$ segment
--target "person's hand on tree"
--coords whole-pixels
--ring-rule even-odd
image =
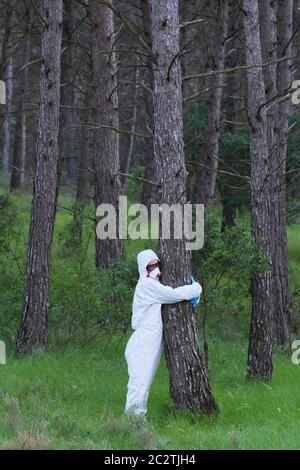
[[[201,295],[194,297],[193,298],[189,300],[189,302],[192,306],[193,307],[194,307],[199,303]],[[196,282],[193,276],[191,276],[191,283],[195,283]]]

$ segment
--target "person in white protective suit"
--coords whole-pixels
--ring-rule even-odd
[[[127,344],[125,352],[125,357],[127,362],[129,379],[127,389],[127,395],[125,408],[125,412],[141,416],[145,416],[147,412],[147,404],[150,388],[159,364],[161,354],[163,345],[163,328],[161,314],[161,308],[162,304],[171,304],[188,299],[194,305],[198,303],[202,290],[200,284],[192,279],[193,283],[175,288],[163,285],[159,280],[160,274],[159,266],[160,262],[156,254],[153,250],[148,249],[140,252],[137,256],[138,267],[140,276],[135,290],[132,311],[132,327],[134,331]]]

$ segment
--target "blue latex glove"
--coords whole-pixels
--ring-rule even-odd
[[[199,303],[201,295],[198,296],[193,298],[189,300],[189,303],[194,307]],[[191,281],[192,283],[196,282],[193,276],[191,276]]]

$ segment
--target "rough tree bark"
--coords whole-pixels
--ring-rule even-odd
[[[150,7],[149,0],[140,0],[140,2],[144,32],[144,38],[149,48],[152,48],[151,37],[151,26]],[[147,157],[144,175],[145,179],[152,181],[156,181],[158,177],[156,165],[153,156],[153,140],[151,137],[145,145],[150,149],[148,159]],[[150,208],[151,203],[158,203],[160,194],[156,187],[144,181],[141,196],[141,203]],[[145,90],[144,93],[146,106],[149,122],[149,127],[153,130],[153,114],[150,110],[153,106],[153,99],[152,94]],[[153,76],[152,63],[150,57],[147,61],[149,76],[150,89],[153,90]]]
[[[270,163],[268,157],[267,120],[266,109],[263,105],[266,100],[262,68],[250,68],[254,65],[262,63],[260,31],[259,27],[258,0],[243,0],[243,18],[245,38],[245,51],[247,68],[248,90],[248,115],[250,126],[250,147],[251,169],[250,185],[251,189],[251,214],[252,236],[254,247],[262,249],[267,260],[271,263],[271,243],[270,238],[271,228],[270,177]],[[254,274],[252,281],[252,313],[250,331],[248,357],[248,377],[254,378],[269,379],[272,375],[272,275],[270,270]]]
[[[23,315],[17,337],[15,350],[16,354],[30,353],[35,349],[41,349],[45,348],[48,312],[50,273],[49,264],[54,222],[57,175],[59,120],[60,88],[61,47],[62,25],[62,0],[41,0],[40,12],[43,18],[42,27],[42,58],[40,76],[40,92],[39,115],[37,142],[37,156],[36,169],[33,187],[33,195],[27,257]]]
[[[75,101],[75,91],[76,73],[75,69],[76,51],[76,44],[74,34],[76,27],[76,22],[77,4],[76,0],[64,0],[63,30],[62,47],[61,72],[61,91],[60,128],[59,145],[60,149],[61,167],[65,162],[67,176],[72,182],[76,182],[75,136],[75,124],[76,120]]]
[[[138,55],[136,55],[134,75],[134,81],[133,79],[134,87],[134,91],[132,101],[133,105],[133,112],[131,124],[131,134],[129,140],[129,147],[124,167],[124,173],[129,174],[132,159],[134,144],[134,137],[135,139],[134,133],[136,128],[137,114],[138,95],[139,81],[139,64]],[[126,192],[127,181],[127,177],[123,176],[122,180],[121,178],[123,192]]]
[[[3,137],[2,150],[2,168],[4,173],[9,173],[9,166],[11,143],[11,115],[13,91],[13,27],[15,15],[16,0],[7,2],[6,7],[6,11],[4,27],[5,29],[3,41],[1,67],[1,79],[6,83],[6,104],[1,107],[1,117],[0,121],[2,126]]]
[[[24,37],[23,39],[21,72],[19,74],[20,85],[16,115],[16,120],[14,132],[13,153],[10,186],[10,190],[11,192],[20,188],[24,173],[26,153],[26,134],[24,140],[24,130],[26,133],[26,115],[25,102],[28,90],[28,76],[29,68],[25,65],[29,62],[30,52],[30,42],[32,14],[31,5],[25,5],[26,10],[25,13],[26,23]]]
[[[260,13],[260,21],[262,44],[262,54],[263,62],[273,62],[264,69],[264,78],[266,98],[268,104],[267,109],[268,141],[269,157],[271,167],[270,180],[272,197],[271,201],[272,205],[271,209],[272,225],[271,238],[272,256],[274,335],[275,339],[280,346],[288,348],[290,344],[289,333],[289,323],[292,313],[292,306],[289,286],[287,256],[287,245],[285,211],[285,178],[286,152],[285,141],[289,135],[285,119],[289,117],[289,105],[287,109],[287,116],[283,117],[286,101],[283,106],[277,103],[279,93],[285,93],[285,86],[289,87],[290,76],[287,75],[289,67],[289,61],[285,61],[282,65],[275,62],[277,58],[277,23],[282,42],[281,51],[285,55],[283,50],[287,44],[287,52],[291,55],[291,31],[284,31],[291,21],[292,2],[284,2],[289,9],[288,16],[283,21],[277,17],[277,5],[271,0],[259,3]],[[278,90],[277,81],[281,91]]]
[[[91,129],[89,129],[89,123],[93,121],[92,109],[92,96],[90,84],[92,80],[92,75],[91,56],[84,59],[87,63],[87,84],[85,92],[85,100],[84,102],[87,109],[83,111],[83,116],[81,126],[79,158],[79,164],[77,176],[77,188],[74,212],[73,221],[73,232],[76,243],[80,246],[82,242],[83,214],[87,199],[87,195],[89,183],[89,166],[92,160],[93,150],[93,133]]]
[[[116,209],[116,214],[118,207],[118,199],[121,190],[119,178],[115,176],[119,169],[119,134],[115,129],[119,128],[116,60],[114,52],[110,52],[114,46],[114,23],[112,9],[96,0],[92,0],[89,5],[92,17],[91,35],[92,49],[93,89],[94,114],[93,122],[94,163],[96,184],[95,191],[95,203],[96,207],[103,203],[111,203]],[[116,240],[109,239],[101,240],[96,236],[96,268],[109,267],[114,258],[121,256],[123,249],[123,241],[119,239],[117,230]]]
[[[203,156],[201,156],[201,162],[204,166],[197,165],[194,183],[194,199],[196,203],[211,204],[214,200],[218,167],[219,151],[220,117],[221,109],[222,89],[224,77],[221,73],[213,76],[210,85],[213,88],[209,95],[207,103],[207,125],[203,148]],[[225,58],[225,43],[227,34],[228,20],[228,0],[219,0],[214,5],[214,16],[217,24],[216,26],[214,44],[213,70],[223,70]]]
[[[286,95],[284,99],[279,102],[278,109],[277,139],[275,141],[275,150],[272,155],[273,167],[271,182],[272,182],[272,216],[273,220],[271,236],[272,243],[273,280],[274,318],[274,336],[277,344],[286,349],[290,349],[290,332],[294,331],[295,323],[290,287],[288,267],[287,239],[286,226],[286,168],[289,119],[291,105],[289,91],[291,89],[292,77],[291,73],[292,59],[292,46],[293,24],[292,18],[293,8],[293,0],[278,1],[278,15],[277,19],[278,37],[278,57],[288,56],[290,59],[277,64],[277,91],[279,95]]]
[[[241,114],[240,109],[240,97],[242,93],[241,88],[241,77],[239,71],[235,71],[227,76],[227,91],[226,114],[225,128],[228,133],[235,134],[237,127],[237,123]],[[228,43],[228,49],[226,52],[226,67],[233,68],[238,65],[240,56],[239,48],[241,39],[241,35],[239,30],[241,25],[239,12],[235,0],[229,1],[228,26],[228,37],[232,39]],[[234,226],[237,213],[237,208],[234,199],[239,192],[232,187],[236,181],[234,180],[232,185],[224,185],[221,192],[222,208],[223,212],[222,217],[222,232],[226,228],[230,228]],[[230,161],[230,165],[233,170],[237,169],[238,165],[236,161],[239,157],[238,153],[234,153]]]
[[[77,188],[74,208],[73,223],[73,232],[76,245],[81,246],[82,240],[83,216],[87,199],[88,183],[89,180],[88,175],[88,169],[91,156],[92,143],[91,138],[92,133],[88,128],[88,122],[91,122],[91,117],[87,111],[85,118],[84,116],[80,136],[79,165],[77,173]]]
[[[161,202],[170,205],[179,202],[183,205],[186,201],[186,179],[187,173],[185,167],[183,145],[182,101],[180,64],[177,56],[179,49],[179,31],[178,4],[177,0],[150,0],[151,10],[152,54],[154,81],[153,96],[154,118],[154,151],[155,159],[162,181],[162,197]],[[182,408],[194,411],[201,411],[208,414],[216,412],[218,408],[213,396],[208,382],[207,371],[199,347],[196,332],[194,312],[188,302],[182,302],[178,304],[163,307],[164,338],[166,359],[170,378],[170,387],[171,395],[176,405]],[[186,249],[185,240],[169,239],[163,239],[160,226],[159,250],[163,265],[163,282],[171,286],[188,283],[191,270],[191,261],[190,254]]]

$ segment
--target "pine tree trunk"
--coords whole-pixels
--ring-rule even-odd
[[[278,131],[276,145],[276,151],[274,152],[274,171],[272,176],[273,192],[272,200],[273,204],[272,213],[273,218],[272,239],[272,254],[274,287],[273,291],[274,307],[274,334],[277,344],[286,349],[290,349],[290,331],[294,331],[295,323],[290,287],[288,267],[287,239],[286,226],[286,168],[288,133],[290,110],[290,96],[288,93],[291,87],[292,79],[291,72],[292,60],[290,59],[278,64],[277,69],[277,91],[280,95],[286,93],[286,98],[278,104]],[[280,0],[278,4],[278,16],[277,20],[278,34],[278,57],[292,57],[292,45],[293,23],[292,19],[293,5],[293,0]]]
[[[136,127],[137,115],[138,90],[139,84],[139,65],[138,56],[136,56],[134,75],[134,91],[132,100],[133,104],[133,112],[131,124],[131,133],[129,143],[129,147],[125,162],[124,171],[125,174],[129,174],[132,159],[134,144],[134,140],[135,136],[134,135]],[[121,179],[122,183],[123,192],[126,192],[127,180],[128,178],[125,176]]]
[[[25,168],[26,150],[26,133],[24,137],[24,133],[26,126],[26,115],[25,102],[28,91],[28,76],[29,68],[25,65],[29,62],[30,52],[30,41],[32,14],[30,4],[26,9],[26,30],[24,35],[22,53],[22,60],[21,71],[19,75],[20,84],[17,110],[16,115],[16,122],[14,132],[12,167],[10,185],[10,190],[11,192],[20,188],[22,180],[22,176]]]
[[[91,131],[86,129],[87,128],[82,128],[80,138],[79,163],[77,181],[77,187],[74,211],[73,220],[73,226],[74,238],[77,245],[81,247],[82,240],[82,236],[83,220],[84,210],[86,203],[87,199],[88,183],[88,171],[89,163],[91,152],[90,153],[91,147]],[[88,125],[86,124],[92,120],[87,117],[83,119],[83,126]]]
[[[250,125],[250,142],[251,176],[250,180],[251,192],[251,218],[253,246],[262,249],[267,260],[271,263],[271,246],[270,235],[271,231],[270,174],[270,165],[268,157],[267,122],[266,109],[263,105],[266,101],[262,68],[252,66],[262,63],[260,31],[259,27],[258,0],[243,0],[243,7],[244,13],[243,18],[245,37],[245,49],[248,85],[248,114]],[[252,313],[250,331],[248,357],[248,377],[254,378],[269,379],[272,375],[272,279],[271,270],[255,274],[252,280]]]
[[[5,82],[6,88],[6,104],[1,106],[1,121],[3,135],[2,152],[2,166],[3,172],[7,174],[9,171],[10,156],[11,148],[11,115],[13,91],[13,25],[15,16],[16,0],[7,2],[6,7],[6,12],[4,28],[5,28],[2,51],[1,70],[1,79]]]
[[[154,92],[153,96],[154,116],[154,152],[156,164],[162,177],[162,202],[170,205],[179,201],[183,205],[186,201],[186,172],[184,159],[183,142],[181,75],[179,60],[174,61],[179,49],[179,35],[178,2],[173,0],[151,0],[152,54],[154,77]],[[166,359],[169,372],[171,395],[176,405],[181,408],[194,411],[201,411],[208,414],[216,412],[218,408],[211,391],[208,381],[207,372],[197,339],[194,313],[189,303],[184,302],[177,304],[163,307],[164,338]],[[186,251],[185,240],[163,239],[160,229],[159,250],[163,265],[162,275],[164,283],[173,286],[180,284],[188,283],[191,272],[191,262],[190,253]]]
[[[75,125],[76,121],[75,102],[75,90],[76,74],[75,70],[76,48],[74,33],[76,29],[76,20],[77,4],[76,0],[64,0],[63,32],[62,47],[61,72],[61,95],[60,124],[60,135],[59,139],[60,157],[60,173],[65,162],[67,176],[72,182],[76,181],[75,137]]]
[[[152,47],[151,36],[151,29],[150,6],[149,0],[140,0],[140,1],[144,32],[144,38],[150,49]],[[150,181],[157,181],[158,177],[156,165],[153,156],[153,140],[152,138],[147,141],[147,149],[149,146],[149,155],[146,161],[144,176],[144,178]],[[157,191],[157,187],[146,182],[143,182],[141,197],[141,203],[149,207],[153,203],[158,203],[160,195],[159,191]],[[145,91],[145,101],[149,120],[150,128],[153,129],[153,114],[152,110],[153,106],[153,97],[149,92]],[[153,72],[151,58],[148,59],[149,75],[150,89],[153,90]]]
[[[61,51],[62,23],[62,0],[41,0],[40,12],[44,20],[42,24],[42,57],[40,77],[40,96],[37,144],[37,159],[36,170],[33,187],[33,194],[27,258],[23,313],[15,347],[16,354],[22,354],[29,353],[36,349],[41,349],[45,348],[47,326],[49,297],[50,275],[50,269],[49,265],[54,222],[57,178],[59,119]]]
[[[145,165],[144,178],[150,181],[157,182],[159,178],[155,160],[153,154],[153,140],[152,135],[145,143],[145,148],[147,155]],[[160,188],[144,181],[142,186],[141,199],[141,203],[150,208],[151,204],[159,203],[160,197]],[[146,107],[146,116],[148,123],[147,128],[153,130],[153,97],[148,91],[144,90]],[[151,89],[153,90],[153,79],[152,81]]]
[[[89,5],[93,20],[91,28],[92,48],[93,86],[93,97],[94,109],[93,124],[94,163],[96,184],[95,193],[95,203],[96,207],[103,203],[110,203],[115,207],[118,221],[118,200],[120,193],[120,183],[119,178],[115,176],[119,169],[119,134],[115,129],[119,128],[116,60],[114,52],[103,53],[103,51],[111,51],[114,45],[114,27],[113,12],[109,7],[102,5],[96,0],[92,0]],[[123,253],[123,241],[119,239],[117,230],[116,240],[107,239],[101,240],[96,236],[96,268],[108,267],[114,259]],[[97,125],[106,127],[95,128]]]
[[[210,92],[207,104],[207,123],[205,139],[203,147],[203,156],[201,156],[201,162],[203,166],[197,165],[197,169],[194,184],[194,200],[198,203],[209,204],[214,201],[218,166],[219,152],[220,116],[221,111],[222,89],[224,78],[223,73],[213,75],[211,82],[212,91]],[[225,42],[227,34],[228,20],[228,0],[215,2],[215,15],[217,23],[215,35],[215,41],[213,67],[214,70],[223,70],[225,58]]]
[[[92,97],[90,84],[92,80],[92,72],[91,61],[87,59],[87,82],[85,98],[85,106],[90,109],[83,111],[83,119],[80,138],[79,163],[77,178],[77,188],[75,206],[73,220],[73,226],[75,241],[80,246],[82,242],[83,214],[87,199],[89,176],[88,170],[91,160],[92,162],[93,140],[92,142],[93,133],[91,129],[89,129],[89,122],[93,122],[93,114],[91,110],[92,106]]]
[[[226,75],[227,81],[227,101],[225,106],[226,114],[226,118],[225,127],[226,131],[234,135],[237,128],[237,123],[241,114],[240,109],[240,96],[242,95],[241,78],[239,71],[235,71]],[[240,57],[239,48],[241,39],[241,35],[238,31],[240,27],[240,19],[238,15],[238,11],[236,1],[229,1],[228,26],[228,35],[231,39],[228,44],[226,67],[233,68],[238,66]],[[227,228],[232,228],[235,224],[237,212],[237,208],[234,200],[237,195],[238,190],[233,188],[231,184],[222,186],[221,196],[223,213],[222,216],[222,232]],[[238,170],[238,162],[236,161],[239,157],[237,152],[232,155],[230,162],[230,166],[232,170]]]

